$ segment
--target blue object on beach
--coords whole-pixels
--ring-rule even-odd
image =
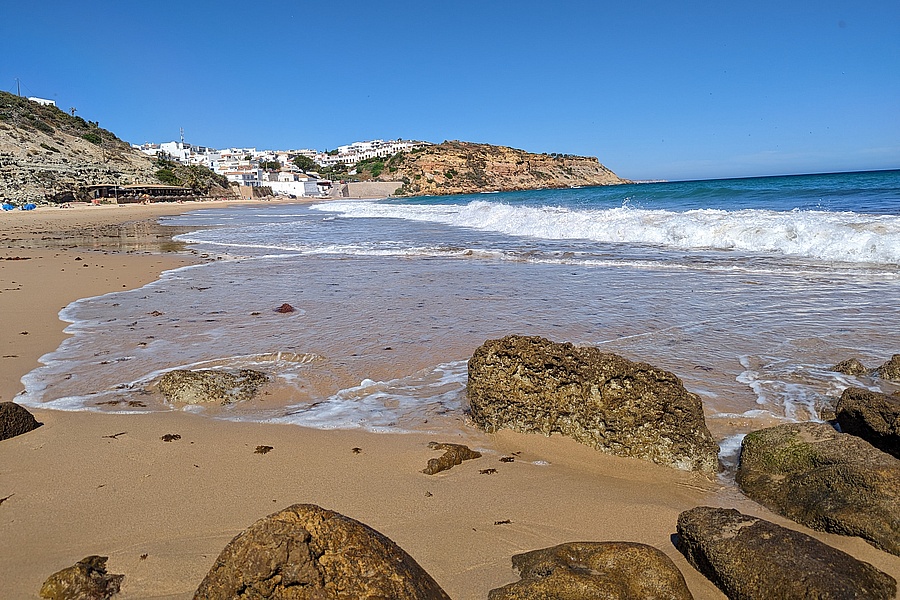
[[[15,207],[14,205],[7,203],[3,203],[2,205],[2,209],[5,211],[13,210]]]
[[[21,210],[33,210],[36,208],[36,204],[32,203],[27,203],[21,207]]]

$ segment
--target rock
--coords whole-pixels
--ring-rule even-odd
[[[283,303],[282,305],[275,309],[274,308],[275,312],[280,313],[286,314],[287,313],[291,313],[295,312],[295,308],[291,305],[287,303]]]
[[[13,402],[0,402],[0,441],[20,435],[32,431],[41,425],[29,411],[20,405]]]
[[[880,378],[887,380],[892,381],[900,381],[900,354],[894,354],[891,359],[878,368],[876,372]]]
[[[595,598],[607,600],[652,599],[683,600],[693,599],[682,574],[669,557],[655,547],[631,542],[575,542],[513,556],[513,565],[519,572],[521,580],[489,592],[488,600],[578,600]]]
[[[422,472],[429,475],[432,475],[445,470],[448,470],[454,466],[460,464],[465,460],[480,458],[482,456],[479,452],[471,450],[466,446],[458,444],[430,442],[429,448],[440,450],[445,450],[444,454],[438,458],[434,458],[429,460],[426,467]]]
[[[158,387],[170,402],[189,404],[215,403],[228,404],[252,399],[260,387],[268,381],[268,376],[264,373],[248,369],[241,369],[237,374],[216,370],[175,370],[167,373],[159,380]]]
[[[743,441],[736,481],[747,496],[776,512],[814,529],[847,535],[857,535],[887,552],[900,555],[900,461],[877,449],[861,438],[838,432],[825,423],[798,423],[781,425],[749,433]]]
[[[194,595],[195,600],[231,600],[235,598],[246,600],[312,600],[369,598],[414,599],[445,599],[449,598],[433,579],[405,552],[387,537],[359,522],[335,512],[309,504],[296,504],[258,521],[234,538],[224,549]]]
[[[646,459],[665,466],[711,473],[718,472],[717,447],[706,425],[699,396],[687,391],[677,376],[645,363],[637,363],[592,347],[577,347],[569,343],[555,343],[540,337],[508,336],[499,340],[489,340],[476,350],[469,362],[467,390],[473,422],[490,433],[505,428],[522,432],[561,433],[602,451],[621,456]]]
[[[51,600],[106,600],[119,592],[124,575],[120,574],[108,574],[106,568],[108,557],[92,555],[83,559],[72,566],[51,575],[44,583],[39,592],[40,597]]]
[[[863,388],[846,388],[836,406],[836,418],[842,432],[860,437],[879,449],[890,454],[896,458],[900,458],[900,397],[871,391]]]
[[[840,599],[851,598],[892,599],[896,592],[896,580],[865,562],[860,561],[805,534],[781,527],[765,520],[745,515],[733,509],[698,507],[681,513],[678,520],[676,545],[694,567],[714,583],[730,598],[755,599],[795,598]]]
[[[831,371],[853,376],[866,375],[870,372],[857,358],[850,358],[839,363],[830,368]]]

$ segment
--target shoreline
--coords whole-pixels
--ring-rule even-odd
[[[43,427],[0,444],[0,535],[7,541],[0,553],[0,565],[10,597],[34,598],[48,575],[94,553],[110,557],[109,572],[126,574],[119,598],[190,598],[225,544],[254,521],[294,503],[314,503],[361,521],[391,538],[415,559],[454,599],[485,598],[487,591],[518,579],[510,564],[511,555],[568,541],[638,541],[656,546],[676,562],[696,599],[725,597],[689,564],[670,542],[679,512],[700,505],[732,507],[816,537],[898,578],[900,559],[873,548],[860,539],[815,532],[777,516],[743,497],[733,485],[631,459],[608,456],[564,438],[510,433],[486,434],[475,429],[435,441],[464,443],[485,455],[434,477],[419,472],[435,453],[426,446],[434,437],[421,434],[379,434],[358,430],[314,430],[292,425],[219,421],[181,411],[135,415],[33,410]],[[138,287],[156,279],[161,271],[201,260],[177,250],[163,226],[146,226],[160,216],[225,205],[264,203],[240,202],[73,209],[44,209],[0,218],[0,313],[5,336],[0,354],[17,356],[1,359],[0,401],[12,400],[19,378],[66,337],[58,310],[75,299]],[[61,233],[106,227],[121,232],[123,223],[138,223],[123,235],[67,241]],[[275,449],[266,455],[254,454],[254,447],[265,444]],[[499,463],[500,456],[521,452],[513,463]],[[183,436],[178,441],[164,442],[159,438],[171,432]],[[496,475],[479,473],[495,467]]]

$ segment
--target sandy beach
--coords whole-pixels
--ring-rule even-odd
[[[0,443],[0,564],[5,598],[35,598],[46,577],[92,553],[110,557],[108,570],[126,575],[119,598],[190,598],[228,540],[255,521],[294,503],[314,503],[366,523],[394,540],[428,571],[453,599],[485,598],[489,590],[519,579],[509,563],[512,555],[569,541],[637,541],[655,546],[674,559],[696,599],[725,598],[721,592],[688,564],[671,542],[679,512],[701,505],[731,507],[807,533],[900,579],[900,558],[873,548],[863,540],[812,531],[776,515],[744,497],[731,482],[603,454],[564,438],[502,432],[491,436],[473,428],[453,439],[434,440],[467,444],[484,455],[433,477],[420,472],[435,455],[426,435],[314,430],[296,426],[219,421],[181,411],[138,415],[33,410],[43,427]],[[0,401],[12,401],[22,388],[20,380],[66,337],[57,312],[76,299],[138,287],[155,280],[160,272],[203,259],[170,240],[175,229],[154,225],[155,218],[222,203],[44,209],[0,216]],[[264,455],[253,452],[261,444],[274,448]],[[164,434],[180,434],[177,441],[163,442]],[[514,454],[513,463],[498,460]]]

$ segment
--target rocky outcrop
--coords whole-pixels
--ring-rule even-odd
[[[887,552],[900,556],[900,461],[874,447],[860,438],[838,432],[825,423],[783,424],[748,434],[743,441],[736,481],[747,496],[776,512],[814,529],[847,535],[859,536]]]
[[[677,546],[691,564],[715,584],[730,598],[750,599],[799,598],[836,599],[853,598],[892,599],[896,592],[896,581],[870,564],[860,561],[809,536],[730,509],[699,507],[680,514],[677,526]]]
[[[891,359],[879,367],[876,371],[877,375],[883,379],[891,381],[900,381],[900,354],[894,354]]]
[[[482,456],[479,452],[471,450],[467,446],[458,444],[430,442],[429,448],[437,450],[444,450],[444,454],[437,458],[429,459],[426,467],[422,472],[429,475],[432,475],[442,471],[448,470],[454,466],[461,464],[464,461],[479,458]]]
[[[0,440],[8,439],[32,431],[41,425],[29,411],[23,407],[13,402],[0,402]]]
[[[879,449],[890,454],[896,458],[900,458],[900,397],[874,392],[864,388],[846,388],[836,406],[836,418],[842,432],[860,437]]]
[[[241,369],[238,373],[216,370],[175,370],[167,373],[158,381],[158,387],[170,403],[199,404],[211,403],[228,404],[250,400],[255,396],[260,387],[268,381],[268,376],[264,373],[249,369]]]
[[[107,573],[106,564],[108,557],[92,555],[85,558],[74,565],[51,575],[42,586],[39,593],[41,598],[52,600],[107,600],[119,592],[124,575]]]
[[[629,182],[620,178],[593,157],[535,154],[508,147],[457,141],[446,141],[441,144],[428,146],[409,152],[399,153],[379,166],[377,179],[384,181],[403,181],[403,187],[395,193],[399,195],[440,195],[474,193],[486,191],[505,191],[620,184]]]
[[[636,598],[651,600],[690,600],[692,596],[681,573],[669,557],[657,549],[643,544],[627,542],[575,542],[513,556],[512,561],[522,580],[488,592],[488,600],[578,600],[590,598],[601,598],[607,600],[628,600]]]
[[[831,371],[853,376],[867,375],[869,371],[857,358],[850,358],[835,365],[830,368]]]
[[[335,512],[308,504],[296,504],[258,521],[234,538],[224,549],[194,595],[194,600],[229,600],[240,598],[246,600],[314,600],[365,598],[389,598],[399,600],[447,599],[448,597],[433,579],[405,552],[387,537],[359,522]]]
[[[621,456],[639,458],[675,468],[713,473],[718,470],[717,447],[706,425],[700,398],[684,388],[680,379],[673,374],[645,363],[636,363],[593,347],[577,347],[569,343],[555,343],[540,337],[509,336],[498,340],[489,340],[476,350],[469,362],[467,391],[473,422],[490,433],[504,428],[524,432],[561,433],[602,451]]]

